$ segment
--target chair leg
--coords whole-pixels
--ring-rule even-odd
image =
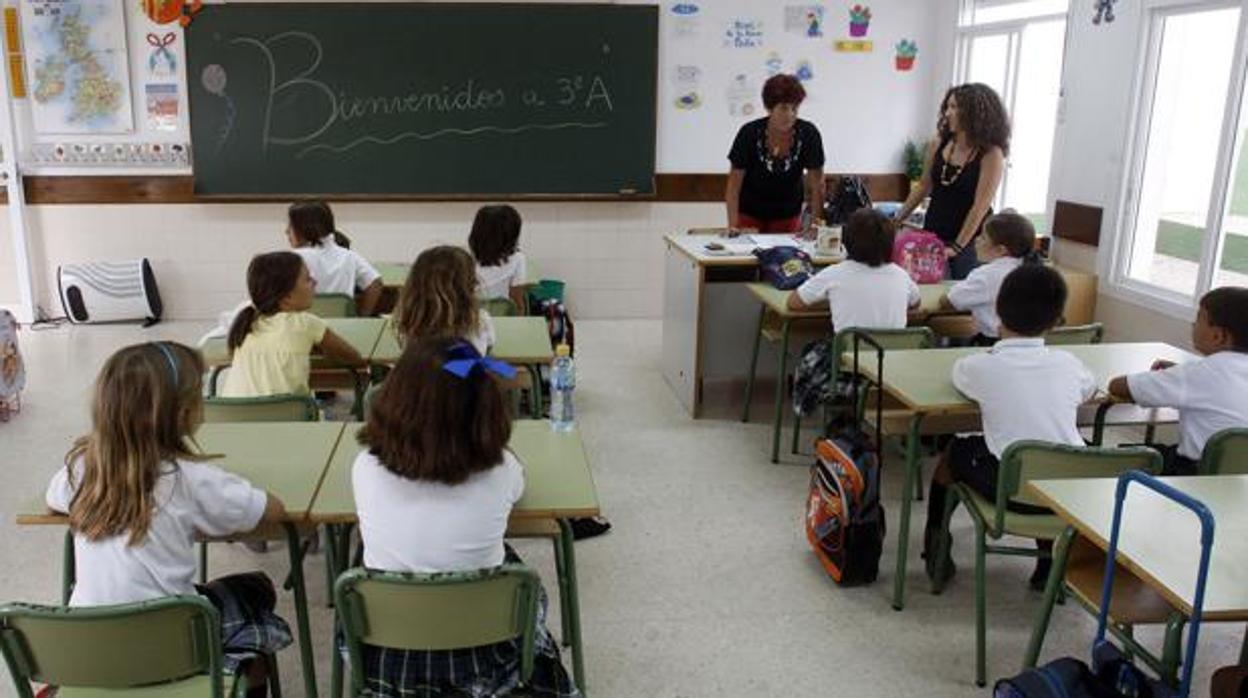
[[[200,584],[207,584],[208,572],[208,542],[200,542],[199,551],[199,580]]]
[[[570,623],[568,603],[568,592],[567,569],[561,537],[557,537],[552,540],[554,552],[559,594],[561,629],[561,644],[566,647],[570,647]]]
[[[791,451],[792,454],[799,454],[799,446],[802,418],[801,414],[795,412]]]
[[[282,690],[278,663],[276,654],[267,652],[264,656],[266,663],[267,681],[271,698],[282,698]]]
[[[920,412],[912,417],[907,439],[905,479],[900,499],[901,507],[898,536],[898,548],[894,581],[893,609],[899,611],[904,608],[905,579],[907,566],[907,559],[913,488],[915,484],[915,470],[919,461],[919,434],[923,416]]]
[[[986,549],[985,532],[977,524],[976,537],[975,582],[976,590],[976,686],[983,688],[986,684]]]
[[[62,605],[68,606],[76,581],[76,556],[72,531],[67,528],[65,534],[63,545],[62,576]]]
[[[293,523],[287,522],[283,524],[286,534],[291,566],[290,582],[293,594],[297,621],[297,628],[306,698],[316,698],[318,694],[316,681],[314,653],[313,653],[303,568],[303,549],[297,528]]]
[[[573,677],[583,696],[586,694],[583,649],[579,611],[579,592],[577,582],[574,541],[570,521],[561,518],[558,522],[560,527],[567,581],[569,591],[567,601],[570,633],[572,641]]]
[[[779,355],[773,428],[771,457],[771,463],[778,463],[779,445],[783,423],[783,409],[786,397],[787,363],[791,324],[791,320],[784,320],[782,324],[782,334]]]
[[[929,554],[936,554],[935,570],[936,574],[931,581],[931,590],[934,595],[942,593],[945,583],[945,567],[951,555],[951,539],[950,528],[951,518],[959,503],[960,499],[956,489],[950,488],[946,496],[942,520],[942,524],[936,551],[929,551]]]
[[[1068,526],[1054,543],[1053,560],[1049,577],[1046,584],[1043,601],[1037,612],[1029,642],[1023,662],[1023,671],[1036,666],[1051,619],[1052,611],[1055,604],[1061,587],[1070,547],[1075,535],[1074,529]]]
[[[1178,679],[1182,658],[1182,648],[1183,630],[1185,623],[1185,619],[1182,615],[1175,613],[1167,621],[1163,643],[1163,651],[1161,660],[1162,668],[1161,677],[1164,682],[1173,687],[1178,687]]]
[[[747,374],[747,379],[744,405],[742,419],[743,422],[748,422],[753,394],[758,356],[762,333],[763,324],[766,313],[766,307],[764,304],[760,309],[759,317],[754,338],[750,365]]]

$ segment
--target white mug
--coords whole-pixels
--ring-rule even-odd
[[[817,228],[816,245],[816,254],[820,256],[835,256],[843,254],[842,245],[842,226],[820,226]]]

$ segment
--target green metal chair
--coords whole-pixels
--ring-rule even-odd
[[[1099,344],[1103,341],[1104,329],[1104,323],[1090,323],[1092,324],[1057,327],[1045,334],[1044,338],[1047,345],[1076,345]]]
[[[203,403],[203,418],[205,422],[299,422],[319,420],[319,409],[314,399],[306,395],[283,394],[279,395],[250,398],[234,398],[214,397],[206,398]]]
[[[334,587],[337,615],[350,659],[350,695],[362,696],[365,686],[363,645],[397,649],[435,651],[481,646],[519,638],[521,642],[521,680],[526,683],[533,672],[540,579],[528,566],[507,564],[495,569],[470,572],[426,574],[384,572],[356,568],[341,574]]]
[[[1198,464],[1197,473],[1204,475],[1237,475],[1248,474],[1248,428],[1230,428],[1218,432],[1207,441]]]
[[[502,297],[481,300],[481,308],[494,317],[509,317],[519,315],[519,310],[516,305],[510,298]]]
[[[20,698],[34,698],[30,681],[61,687],[58,694],[63,698],[118,696],[203,697],[224,698],[228,682],[231,695],[246,696],[246,682],[229,675],[224,668],[219,614],[209,601],[200,596],[177,596],[130,604],[74,608],[13,603],[0,607],[0,647]]]
[[[344,318],[356,316],[356,301],[352,296],[345,294],[326,293],[324,294],[316,294],[308,312],[323,318]]]
[[[976,642],[976,684],[983,687],[986,680],[986,592],[985,559],[988,553],[1032,557],[1046,556],[1037,549],[988,544],[988,538],[997,540],[1006,535],[1037,540],[1053,541],[1062,535],[1067,525],[1055,514],[1021,514],[1007,509],[1009,501],[1036,506],[1046,506],[1026,489],[1026,485],[1033,480],[1114,477],[1129,470],[1141,470],[1154,474],[1161,472],[1162,461],[1159,452],[1148,448],[1085,448],[1034,441],[1021,441],[1010,445],[1001,458],[995,502],[990,501],[965,485],[956,482],[950,489],[952,496],[947,499],[943,520],[941,544],[932,592],[938,595],[943,589],[944,563],[948,556],[949,524],[957,503],[963,503],[975,526]]]
[[[927,349],[936,346],[935,335],[929,327],[908,327],[899,329],[847,328],[837,332],[831,340],[830,354],[833,358],[831,380],[835,386],[842,372],[841,357],[852,356],[853,346],[853,337],[855,333],[867,336],[878,344],[885,350],[904,350]],[[802,417],[795,414],[791,453],[798,453]],[[860,361],[873,361],[874,354],[870,345],[860,345]],[[861,398],[864,402],[868,393],[864,389],[861,393]],[[862,405],[858,405],[858,414],[862,414]]]

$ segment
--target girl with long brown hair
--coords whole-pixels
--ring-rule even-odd
[[[67,513],[74,539],[77,579],[69,605],[81,606],[135,602],[172,595],[203,593],[222,614],[227,661],[234,670],[254,652],[274,652],[291,643],[288,625],[273,613],[276,598],[272,582],[261,572],[227,576],[198,589],[193,582],[197,566],[196,535],[221,536],[253,530],[261,523],[278,521],[286,517],[282,501],[215,465],[193,445],[192,436],[201,421],[203,361],[195,350],[178,343],[160,342],[124,347],[107,360],[94,387],[90,433],[76,440],[46,491],[46,503],[52,510]]]
[[[324,320],[308,312],[314,297],[316,285],[301,257],[293,252],[272,252],[255,256],[248,267],[247,280],[251,304],[240,311],[233,321],[228,337],[228,345],[232,353],[231,366],[221,392],[223,397],[257,397],[282,394],[309,394],[310,358],[313,349],[339,364],[350,367],[364,365],[364,360],[352,346],[332,331]]]
[[[514,377],[514,368],[484,356],[462,339],[435,338],[409,343],[373,402],[359,440],[365,447],[353,463],[352,484],[364,550],[364,566],[370,569],[425,573],[473,571],[521,561],[504,541],[509,515],[524,491],[524,469],[507,447],[512,426],[499,380]],[[486,646],[436,651],[365,648],[363,667],[367,687],[380,695],[508,695],[519,686],[521,652],[518,639]],[[580,695],[561,664],[559,650],[545,626],[546,596],[540,597],[535,664],[525,695],[572,696]]]
[[[478,285],[475,260],[466,250],[452,246],[435,246],[422,252],[413,263],[395,311],[394,320],[395,328],[402,340],[407,342],[443,338],[468,340],[481,354],[487,353],[494,340],[493,324],[488,313],[481,309],[477,291]]]
[[[930,194],[924,227],[938,235],[946,245],[946,253],[949,258],[949,276],[956,280],[964,279],[977,264],[974,242],[984,222],[992,213],[992,204],[1003,176],[1011,132],[1009,116],[1000,98],[992,88],[981,83],[970,83],[951,88],[942,100],[936,136],[928,145],[923,176],[897,214],[897,220],[902,221]]]
[[[302,257],[320,293],[345,294],[356,298],[357,312],[360,316],[372,315],[383,293],[383,284],[376,268],[359,254],[350,249],[348,239],[336,229],[334,215],[329,205],[321,199],[293,202],[288,209],[287,239],[294,251]]]

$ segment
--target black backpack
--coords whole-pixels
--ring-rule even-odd
[[[843,225],[854,212],[861,208],[869,208],[873,205],[864,180],[858,176],[842,176],[837,186],[830,190],[824,208],[824,218],[827,225]]]

